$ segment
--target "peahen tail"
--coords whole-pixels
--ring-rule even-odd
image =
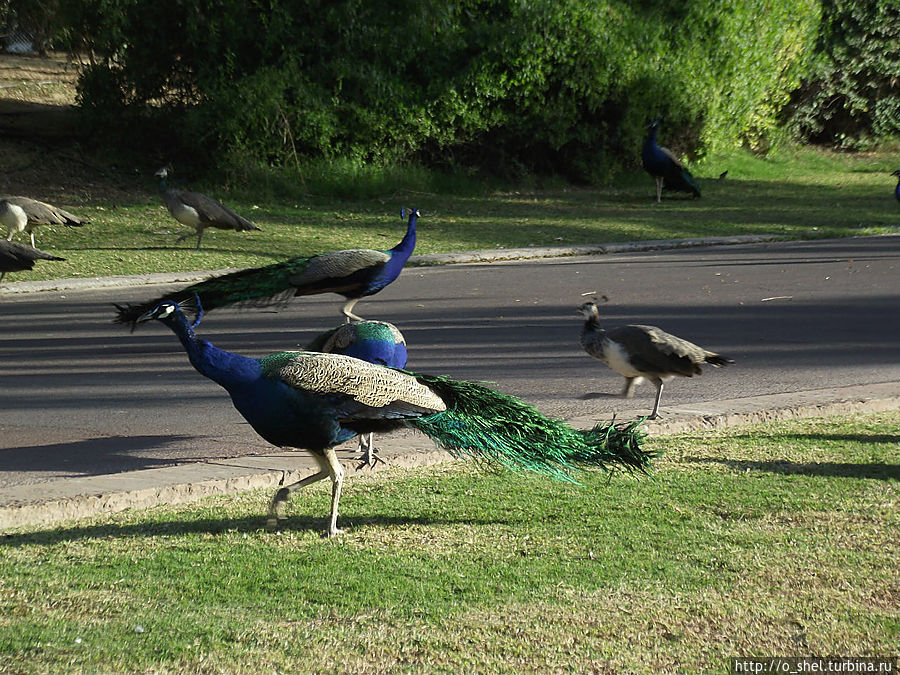
[[[464,456],[499,464],[514,471],[526,470],[570,482],[577,482],[572,475],[585,468],[617,469],[646,472],[654,454],[641,449],[645,434],[638,428],[640,422],[623,425],[600,425],[589,431],[579,431],[561,421],[548,418],[532,406],[517,398],[497,392],[483,385],[436,376],[412,374],[422,383],[435,390],[448,406],[446,411],[408,421],[409,425],[425,433],[437,444],[456,456]]]
[[[116,306],[118,312],[115,323],[129,324],[134,328],[136,320],[163,300],[170,299],[178,303],[198,297],[206,311],[226,306],[247,304],[270,305],[289,299],[297,290],[290,283],[291,277],[304,269],[309,258],[293,258],[285,261],[261,267],[246,269],[208,279],[191,285],[181,290],[163,295],[147,302]]]

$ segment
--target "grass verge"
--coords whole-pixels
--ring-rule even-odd
[[[268,493],[208,499],[194,505],[119,514],[37,532],[8,535],[0,548],[0,672],[35,673],[58,672],[725,672],[728,657],[763,655],[893,655],[900,640],[900,573],[898,569],[900,510],[900,410],[862,417],[796,421],[652,440],[664,454],[651,478],[592,475],[583,488],[505,472],[479,473],[465,464],[355,478],[346,485],[340,522],[347,534],[331,541],[320,538],[329,495],[326,486],[301,491],[292,503],[286,527],[277,535],[261,530]]]
[[[184,185],[216,197],[258,224],[263,231],[244,233],[208,229],[201,251],[194,250],[192,237],[177,245],[176,238],[188,230],[170,217],[156,194],[150,168],[130,170],[86,166],[80,157],[60,152],[49,156],[42,147],[7,143],[6,159],[11,169],[7,191],[47,200],[93,220],[83,228],[45,227],[36,229],[37,247],[66,258],[66,262],[39,263],[33,271],[11,274],[8,281],[213,269],[262,265],[287,258],[343,248],[391,248],[405,231],[399,215],[401,205],[422,210],[416,253],[425,253],[746,234],[773,234],[801,238],[886,233],[900,230],[900,210],[892,193],[894,180],[889,174],[900,162],[897,152],[862,155],[841,155],[810,150],[786,153],[764,161],[745,154],[710,159],[696,171],[704,191],[700,201],[673,195],[656,205],[652,180],[645,175],[624,175],[614,187],[590,188],[521,186],[516,189],[478,190],[474,181],[443,177],[415,168],[314,167],[316,172],[296,176],[260,174],[247,178],[252,188],[230,189],[212,185]],[[713,178],[726,169],[730,172],[724,181]],[[380,194],[365,200],[353,194]]]

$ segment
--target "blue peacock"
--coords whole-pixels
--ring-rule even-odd
[[[230,305],[252,304],[262,306],[274,304],[292,297],[334,292],[348,299],[340,311],[348,320],[363,320],[351,311],[360,298],[375,294],[397,279],[415,247],[418,210],[413,208],[409,213],[406,233],[400,242],[390,250],[351,249],[328,252],[310,257],[297,257],[263,267],[251,268],[211,278],[160,298],[137,304],[118,306],[117,322],[136,326],[137,319],[165,299],[172,299],[179,302],[188,301],[197,295],[207,311]]]
[[[661,195],[663,190],[672,190],[692,193],[695,198],[701,197],[700,189],[692,175],[670,150],[657,144],[657,136],[660,120],[656,119],[648,127],[649,131],[642,148],[641,156],[643,168],[656,180],[656,189],[657,203],[661,203]]]
[[[599,426],[589,431],[578,431],[560,421],[549,419],[525,402],[478,384],[394,369],[370,363],[346,355],[288,350],[260,358],[251,358],[219,349],[193,332],[203,313],[198,303],[196,320],[191,324],[178,303],[165,299],[136,320],[140,322],[159,320],[178,336],[194,368],[227,390],[235,407],[261,437],[275,446],[309,450],[320,470],[298,482],[278,489],[270,504],[267,525],[274,528],[284,517],[284,507],[292,492],[310,483],[330,477],[332,482],[332,500],[327,535],[337,535],[338,506],[344,473],[333,447],[359,434],[384,431],[404,426],[419,430],[457,457],[469,457],[515,470],[525,470],[567,481],[574,481],[573,473],[582,468],[624,469],[630,471],[646,471],[652,455],[640,447],[643,435],[636,424]]]
[[[381,321],[360,321],[362,322],[345,323],[318,336],[305,347],[306,351],[340,354],[350,356],[371,363],[398,369],[406,368],[408,356],[405,338],[395,325]],[[374,446],[374,433],[359,435],[359,446],[361,466],[374,467],[380,459]]]
[[[900,201],[900,170],[894,170],[891,175],[898,177],[898,182],[894,190],[894,194],[899,203]]]

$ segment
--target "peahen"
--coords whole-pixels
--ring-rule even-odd
[[[605,330],[600,326],[599,311],[596,303],[586,302],[579,309],[585,319],[581,334],[581,344],[589,355],[601,361],[627,379],[621,396],[629,399],[633,394],[634,386],[644,378],[649,380],[656,386],[656,396],[653,409],[648,419],[657,419],[663,382],[677,376],[691,377],[702,374],[701,365],[708,364],[719,367],[734,363],[731,359],[705,349],[653,326],[641,325],[628,325]]]
[[[894,194],[897,200],[900,201],[900,170],[894,170],[891,175],[898,177],[898,182],[894,190]]]
[[[24,231],[30,235],[32,247],[36,247],[33,229],[37,226],[58,224],[73,227],[79,227],[90,222],[58,207],[41,201],[21,196],[6,196],[0,200],[0,220],[8,229],[7,241],[11,241],[14,235],[18,232]]]
[[[405,426],[417,429],[456,456],[465,456],[517,470],[526,470],[571,482],[575,471],[582,468],[624,469],[630,471],[645,471],[652,455],[641,448],[642,433],[635,423],[619,426],[610,425],[580,432],[559,421],[549,419],[525,402],[478,384],[387,368],[344,355],[297,351],[278,352],[261,358],[251,358],[222,350],[196,336],[193,329],[203,315],[198,303],[193,325],[177,303],[166,299],[137,319],[141,322],[158,319],[178,336],[194,368],[226,389],[236,409],[262,438],[276,446],[309,450],[319,465],[319,472],[278,490],[270,503],[267,525],[273,528],[283,516],[284,506],[293,491],[329,476],[333,482],[328,535],[337,534],[338,505],[344,473],[333,447],[359,434],[385,431]]]
[[[692,175],[670,150],[657,144],[657,134],[660,121],[658,118],[649,125],[649,131],[642,148],[641,156],[643,168],[655,179],[657,203],[661,202],[662,190],[672,190],[692,193],[695,198],[701,197],[700,189]]]
[[[199,249],[204,230],[209,227],[228,230],[242,231],[259,230],[257,226],[214,199],[200,193],[178,190],[167,185],[168,167],[163,167],[154,174],[158,180],[158,189],[165,205],[172,216],[182,224],[195,228],[197,237],[196,249]],[[189,237],[193,233],[188,233],[176,239],[177,243]]]
[[[0,283],[4,278],[7,272],[15,272],[33,269],[36,260],[61,261],[65,259],[28,246],[9,241],[0,240]]]
[[[269,305],[291,297],[333,292],[348,298],[341,311],[348,321],[362,319],[351,312],[358,299],[377,293],[398,277],[415,246],[418,210],[414,209],[409,212],[406,234],[396,246],[389,250],[351,249],[328,252],[310,257],[297,257],[262,267],[246,269],[216,277],[191,285],[173,294],[135,305],[118,306],[117,322],[136,326],[137,319],[164,299],[173,299],[179,302],[198,296],[207,311],[226,306],[244,304]]]
[[[390,323],[379,321],[360,321],[362,322],[345,323],[318,336],[305,347],[306,351],[340,354],[354,357],[370,363],[401,369],[406,366],[408,355],[405,339],[397,327]],[[379,461],[373,441],[374,435],[371,431],[368,435],[360,433],[358,450],[362,453],[359,459],[363,462],[362,466],[372,467]]]

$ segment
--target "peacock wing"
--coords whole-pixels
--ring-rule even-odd
[[[339,406],[343,414],[356,418],[400,417],[432,414],[446,410],[445,402],[432,389],[418,381],[411,375],[344,355],[309,352],[284,352],[259,359],[266,377],[276,378],[294,388],[331,397],[347,397],[348,403]]]
[[[290,279],[291,284],[297,288],[333,279],[342,279],[362,270],[379,268],[389,261],[391,256],[387,252],[369,249],[348,249],[325,253],[311,257],[303,270]]]
[[[684,166],[680,159],[670,150],[664,147],[659,147],[660,152],[662,152],[674,165],[680,169],[684,169]]]

